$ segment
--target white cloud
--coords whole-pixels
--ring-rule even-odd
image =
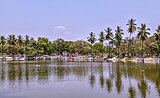
[[[71,32],[65,31],[67,32],[63,32],[66,34],[73,34]]]
[[[68,32],[68,31],[63,33],[74,36],[78,36],[78,34],[70,32]]]
[[[55,26],[54,29],[56,32],[61,33],[66,32],[66,30],[67,30],[65,26]]]
[[[62,26],[56,26],[54,27],[54,31],[57,33],[59,33],[67,35],[77,36],[77,34],[75,33],[69,32],[66,27],[61,25]]]

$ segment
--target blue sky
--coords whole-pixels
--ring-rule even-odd
[[[160,0],[0,0],[0,35],[4,35],[6,36],[10,34],[20,35],[25,35],[27,34],[35,38],[40,37],[46,37],[50,39],[50,40],[54,40],[58,38],[63,38],[66,40],[81,40],[81,39],[85,40],[91,31],[96,33],[97,38],[98,37],[98,33],[108,27],[111,27],[115,31],[116,26],[121,26],[124,31],[125,35],[123,36],[128,36],[126,23],[129,19],[133,18],[137,20],[136,22],[138,26],[142,23],[146,23],[149,28],[151,28],[151,34],[153,34],[159,23],[160,25]]]

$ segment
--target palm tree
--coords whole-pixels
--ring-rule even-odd
[[[19,50],[20,55],[21,53],[21,47],[23,43],[23,36],[19,35],[18,36],[17,43],[20,49]]]
[[[92,53],[93,44],[94,44],[96,40],[95,35],[92,31],[89,35],[90,36],[86,38],[89,39],[87,41],[91,43],[91,55]]]
[[[130,35],[128,43],[128,57],[129,55],[129,49],[132,48],[132,44],[131,45],[132,38],[132,34],[135,33],[136,29],[136,25],[135,21],[137,20],[131,19],[127,21],[129,22],[125,25],[128,25],[128,30],[127,30],[129,34],[130,32]],[[131,47],[129,47],[130,45]]]
[[[29,37],[31,36],[26,35],[25,38],[25,57],[26,55],[26,50],[27,46],[30,42]]]
[[[159,24],[157,30],[156,28],[156,33],[154,33],[155,39],[157,43],[158,47],[158,55],[156,56],[159,56],[160,54],[160,26]]]
[[[119,52],[120,48],[119,50],[122,40],[122,35],[125,34],[121,31],[123,31],[120,26],[117,26],[117,29],[114,31],[116,32],[115,36],[116,44],[118,48],[118,55],[119,57]]]
[[[110,49],[111,51],[110,46],[111,40],[113,40],[113,33],[111,28],[109,27],[106,29],[105,30],[106,34],[107,32],[106,36],[106,40],[110,41],[109,42],[109,57],[111,57],[110,54]]]
[[[8,38],[8,40],[6,41],[8,41],[10,53],[12,53],[12,57],[14,61],[15,48],[16,43],[16,39],[17,40],[15,36],[16,35],[11,34],[13,35],[9,35]]]
[[[101,31],[99,35],[99,39],[98,39],[102,45],[102,58],[103,56],[103,43],[105,40],[105,35],[103,31]]]
[[[4,36],[2,36],[0,37],[0,41],[2,48],[2,52],[1,50],[2,54],[2,60],[3,58],[3,52],[4,46],[6,42],[6,40]]]
[[[132,19],[128,20],[128,22],[129,23],[125,24],[129,26],[127,31],[128,31],[129,34],[130,32],[130,40],[132,38],[132,34],[135,33],[136,29],[136,22],[135,24],[136,20]]]
[[[143,53],[144,55],[143,50],[143,42],[149,37],[147,36],[151,34],[148,32],[150,29],[146,27],[146,24],[141,24],[141,27],[138,27],[138,34],[137,35],[140,40],[141,40],[142,44],[142,57],[144,57],[144,56]]]

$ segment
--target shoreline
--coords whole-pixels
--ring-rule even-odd
[[[116,62],[120,61],[125,62],[142,63],[149,63],[156,64],[160,64],[160,58],[120,58],[122,59],[114,57],[112,58],[106,58],[98,57],[94,58],[85,56],[69,57],[63,56],[46,56],[30,57],[26,57],[22,56],[21,58],[21,56],[17,57],[13,57],[15,58],[8,56],[5,57],[0,57],[0,61],[23,61],[38,60],[53,60],[64,61],[68,62],[69,61],[74,62],[75,60],[75,62],[79,61],[77,62],[92,61],[107,61]]]
[[[159,64],[160,62],[160,58],[121,58],[123,59],[115,58],[115,57],[107,60],[114,62],[120,61],[124,62],[128,62],[141,63],[145,63],[148,64],[146,63]]]

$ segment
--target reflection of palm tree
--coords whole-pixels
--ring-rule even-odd
[[[13,80],[15,80],[16,76],[15,73],[16,75],[15,66],[13,64],[9,64],[8,67],[8,77],[10,81]]]
[[[54,71],[59,79],[63,79],[65,74],[65,68],[63,66],[59,65],[60,66],[54,67]]]
[[[158,71],[158,74],[156,78],[156,85],[157,91],[160,97],[160,78],[159,80],[160,76],[160,71]]]
[[[29,80],[29,65],[27,63],[25,66],[25,74],[26,80]]]
[[[136,92],[135,88],[132,86],[130,78],[132,76],[130,74],[131,70],[130,72],[130,67],[128,65],[128,73],[129,83],[129,87],[128,91],[130,96],[129,98],[135,98]]]
[[[130,97],[128,98],[135,98],[136,92],[135,88],[131,86],[130,86],[128,90]]]
[[[104,86],[104,82],[103,69],[103,63],[101,63],[100,67],[101,71],[100,69],[101,74],[100,77],[100,83],[102,89]]]
[[[110,61],[109,63],[109,79],[106,79],[106,81],[107,91],[110,92],[112,88],[113,84],[112,86],[112,75],[110,65]]]
[[[116,86],[118,94],[120,93],[122,89],[122,85],[121,74],[120,70],[119,61],[116,67],[116,77],[117,75],[116,82]]]
[[[18,75],[20,81],[22,78],[22,66],[20,65],[18,65]]]
[[[146,93],[148,89],[148,87],[147,83],[144,78],[144,72],[143,74],[144,70],[142,68],[142,77],[141,81],[138,82],[138,89],[140,90],[141,94],[142,97],[145,98],[146,98]]]
[[[90,84],[93,89],[95,82],[95,75],[94,77],[92,66],[93,68],[92,63],[91,61],[91,70],[90,83]]]
[[[1,75],[1,80],[4,80],[5,78],[5,74],[3,62],[2,62]]]
[[[48,70],[48,66],[46,65],[42,65],[38,67],[38,79],[41,79],[39,80],[44,79],[48,79],[48,73],[49,75]]]
[[[112,80],[111,79],[107,79],[106,82],[107,90],[109,93],[112,89],[113,85],[112,84]]]

